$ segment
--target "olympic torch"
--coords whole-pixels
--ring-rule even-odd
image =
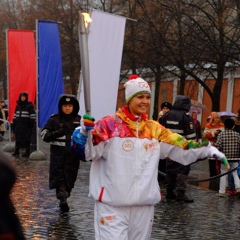
[[[87,114],[91,115],[91,104],[90,83],[90,79],[89,62],[88,43],[89,23],[92,21],[88,13],[80,13],[79,11],[79,28],[78,26],[79,34],[79,42],[80,52],[81,68],[83,84],[84,97],[85,105],[85,109]],[[92,138],[91,131],[87,131],[88,135],[89,143],[89,153],[92,158],[92,146],[91,141],[92,143]]]

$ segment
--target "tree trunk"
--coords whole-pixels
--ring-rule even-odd
[[[152,115],[153,120],[158,120],[158,106],[159,96],[159,92],[161,80],[161,71],[159,67],[155,75],[155,93],[154,102],[153,117]]]
[[[185,84],[186,80],[186,76],[185,71],[181,70],[180,81],[180,85],[178,90],[178,94],[180,95],[184,95]]]
[[[218,72],[218,76],[215,84],[213,90],[212,107],[212,111],[214,111],[219,112],[220,110],[220,104],[221,94],[223,79],[223,70],[221,70]]]

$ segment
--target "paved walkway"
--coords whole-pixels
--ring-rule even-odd
[[[70,211],[68,214],[59,214],[58,202],[55,197],[55,191],[50,191],[48,187],[49,145],[40,140],[40,150],[46,154],[48,160],[42,161],[30,161],[26,159],[12,159],[18,174],[18,181],[13,190],[12,194],[12,198],[24,229],[25,233],[27,239],[46,239],[57,240],[61,239],[72,240],[94,240],[93,213],[93,207],[94,203],[92,199],[88,198],[89,170],[92,163],[86,162],[81,162],[80,169],[76,183],[69,201]],[[191,204],[175,202],[169,203],[160,203],[156,205],[153,229],[151,240],[194,239],[207,239],[211,240],[232,239],[239,239],[240,233],[240,199],[230,196],[223,198],[216,196],[216,191],[201,188],[193,185],[188,185],[188,193],[195,201]],[[192,165],[192,174],[197,177],[207,173],[205,163],[200,162]],[[1,148],[9,142],[4,141],[0,142]],[[163,185],[162,188],[163,195],[165,195],[165,190]]]

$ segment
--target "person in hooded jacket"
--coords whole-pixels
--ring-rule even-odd
[[[189,112],[191,105],[191,101],[189,97],[181,95],[177,95],[171,111],[165,114],[161,119],[161,124],[172,131],[172,132],[177,133],[185,137],[187,140],[196,139],[196,135],[193,120],[190,115]],[[179,163],[169,160],[171,161],[167,161],[166,173],[167,189],[166,200],[172,200],[183,201],[188,203],[192,203],[194,201],[188,197],[185,193],[186,192],[188,175],[190,171],[190,165],[185,166]],[[177,196],[175,193],[175,188],[177,188]]]
[[[69,212],[69,207],[67,201],[76,180],[79,167],[80,163],[80,159],[71,149],[70,142],[71,144],[71,136],[75,128],[80,125],[80,121],[81,117],[78,115],[79,109],[79,103],[74,95],[66,94],[60,95],[58,106],[58,114],[52,115],[46,124],[41,131],[41,135],[42,139],[46,142],[50,142],[50,160],[49,181],[49,185],[50,189],[56,189],[56,198],[60,200],[60,210],[63,212]]]
[[[15,208],[10,196],[11,191],[17,179],[16,172],[13,166],[10,161],[11,159],[7,155],[2,152],[0,152],[0,239],[3,240],[24,240],[25,238],[22,226],[20,221],[19,218],[15,212]]]
[[[30,153],[30,147],[32,131],[33,126],[36,119],[36,113],[34,109],[34,105],[30,102],[28,100],[28,93],[26,92],[21,92],[18,99],[13,118],[13,131],[15,134],[15,150],[13,154],[12,155],[18,158],[20,149],[23,148],[26,150],[22,157],[29,157]]]

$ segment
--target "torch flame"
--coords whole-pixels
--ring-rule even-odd
[[[88,28],[88,25],[91,21],[92,23],[92,20],[89,14],[87,13],[81,13],[84,17],[84,19],[85,27]]]

